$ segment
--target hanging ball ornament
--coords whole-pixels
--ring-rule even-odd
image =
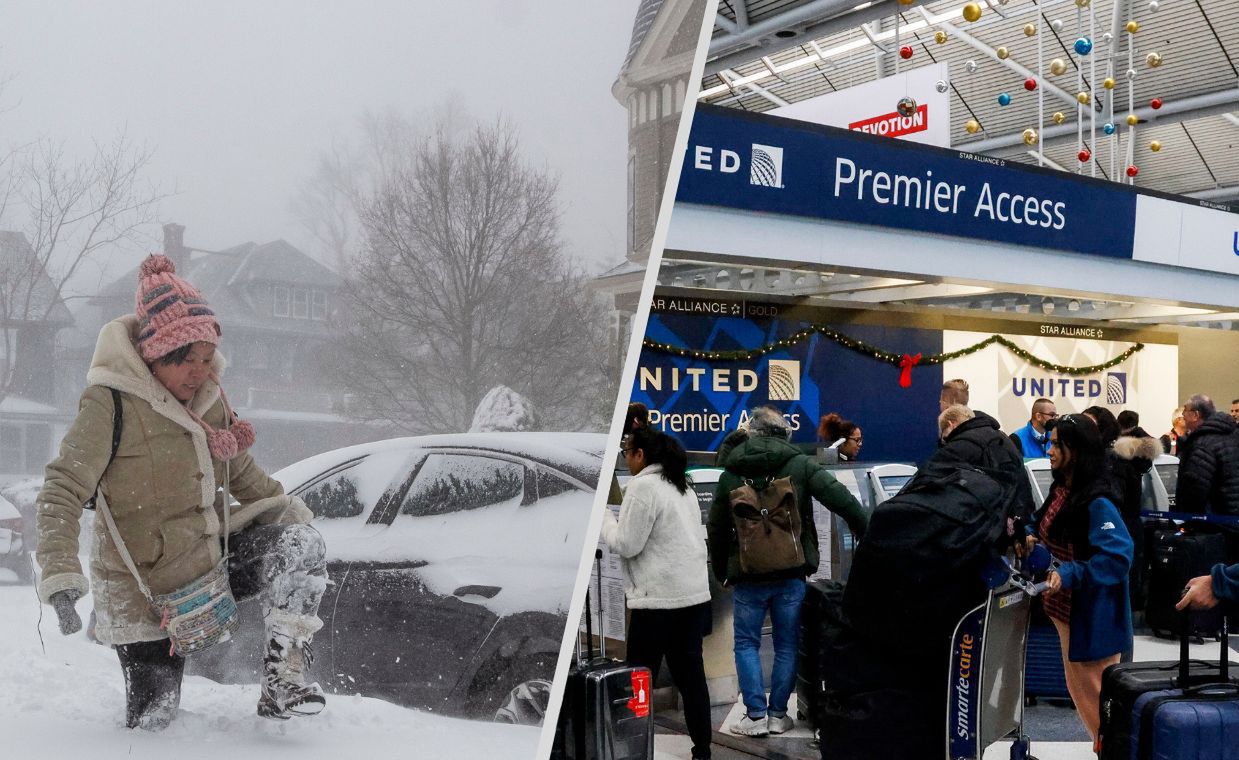
[[[970,134],[975,134],[982,128],[978,121],[974,120],[968,120],[965,125],[965,130]]]
[[[1108,77],[1103,80],[1103,87],[1108,90],[1112,90],[1116,85],[1116,81],[1113,77]]]
[[[913,57],[914,52],[912,46],[905,45],[900,48],[899,53],[900,57],[905,60],[909,59]]]
[[[1092,41],[1087,37],[1080,37],[1075,41],[1074,46],[1076,53],[1082,56],[1087,55],[1091,52],[1093,45]]]
[[[898,114],[904,117],[911,117],[916,113],[918,107],[916,102],[913,98],[905,96],[898,101],[896,108]]]
[[[1150,150],[1153,152],[1158,152],[1162,149],[1162,145],[1160,141],[1155,140],[1150,143]]]
[[[948,36],[946,32],[942,31],[936,31],[934,37],[934,39],[937,44],[945,44],[948,40]]]
[[[1140,28],[1139,22],[1132,20],[1126,23],[1125,28],[1128,33],[1133,34],[1137,33]]]
[[[1134,114],[1129,114],[1126,118],[1126,123],[1130,126],[1136,126],[1139,122],[1139,118]]]
[[[1003,92],[998,95],[997,101],[1000,106],[1006,106],[1010,104],[1012,100],[1010,94]]]
[[[1022,136],[1023,142],[1027,145],[1031,146],[1036,144],[1039,138],[1036,130],[1032,128],[1028,128],[1023,131]]]
[[[1163,58],[1158,52],[1151,52],[1146,57],[1146,64],[1152,68],[1158,68],[1163,62]]]
[[[935,90],[941,94],[945,94],[949,89],[949,85],[946,81],[942,80],[938,80],[935,84]]]
[[[1090,102],[1090,95],[1087,91],[1084,91],[1077,93],[1076,98],[1079,103],[1083,105],[1088,105]]]
[[[1101,39],[1104,45],[1109,45],[1113,40],[1113,35],[1109,32],[1104,32]]]
[[[965,68],[968,73],[974,73],[978,70],[978,65],[976,61],[970,59],[965,62]]]
[[[1156,0],[1151,0],[1148,4],[1148,10],[1153,13],[1157,12],[1160,8],[1160,3]]]
[[[1032,37],[1036,35],[1037,28],[1034,24],[1028,23],[1023,28],[1024,35],[1028,37]]]
[[[1053,121],[1057,124],[1062,124],[1066,119],[1065,113],[1061,112],[1055,112],[1052,117]]]
[[[1133,165],[1129,165],[1126,170],[1127,177],[1134,177],[1138,175],[1139,170],[1137,166]]]
[[[1030,77],[1024,81],[1024,88],[1028,91],[1035,91],[1037,87],[1037,83],[1035,79]]]
[[[1088,8],[1091,3],[1091,0],[1076,0],[1076,6],[1083,9]]]
[[[1063,21],[1060,19],[1055,19],[1050,22],[1051,27],[1055,33],[1061,32],[1063,28]]]
[[[1126,78],[1130,81],[1135,81],[1138,75],[1137,69],[1128,69],[1126,73]]]
[[[1087,163],[1091,159],[1091,155],[1090,151],[1086,149],[1082,149],[1077,153],[1077,158],[1080,163]]]
[[[997,58],[1001,60],[1005,60],[1009,57],[1010,53],[1007,47],[998,47],[995,51]]]
[[[966,22],[975,22],[981,18],[982,10],[981,5],[975,2],[970,2],[965,5],[962,10],[962,16]]]
[[[1112,122],[1108,122],[1103,125],[1103,132],[1108,135],[1112,135],[1116,132],[1116,127]]]
[[[1055,58],[1050,63],[1050,70],[1053,75],[1060,75],[1066,72],[1067,66],[1066,61],[1060,58]]]
[[[1150,102],[1150,107],[1155,110],[1161,109],[1163,102],[1160,98],[1153,98]]]

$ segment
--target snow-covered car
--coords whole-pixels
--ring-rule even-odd
[[[381,697],[402,705],[473,718],[539,722],[548,696],[546,682],[553,677],[605,444],[603,434],[479,433],[394,439],[346,448],[311,457],[275,473],[288,492],[302,498],[317,515],[314,524],[326,539],[330,585],[319,612],[326,625],[314,639],[314,676],[331,691]],[[189,659],[199,674],[240,680],[256,678],[261,624],[257,609],[243,609],[243,628],[234,642]],[[244,669],[225,668],[229,659],[244,659]]]
[[[20,510],[0,494],[0,582],[28,582],[31,574],[24,535],[23,517]]]

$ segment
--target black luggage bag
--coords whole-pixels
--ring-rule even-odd
[[[588,591],[586,601],[586,632],[588,652],[582,657],[579,633],[577,640],[577,656],[569,673],[550,757],[554,760],[653,760],[653,724],[650,670],[605,657],[605,634],[600,631],[601,653],[595,657]],[[601,607],[601,550],[596,553],[598,568],[598,599]]]
[[[1201,528],[1176,527],[1168,522],[1166,526],[1152,530],[1150,553],[1149,586],[1145,612],[1145,622],[1155,635],[1165,638],[1174,638],[1180,627],[1180,615],[1175,608],[1189,579],[1208,574],[1213,566],[1226,560],[1226,537],[1216,532],[1199,532]],[[1221,627],[1221,610],[1216,608],[1211,611],[1193,614],[1191,636],[1215,635]]]
[[[1206,687],[1211,684],[1229,684],[1239,689],[1239,675],[1230,675],[1228,640],[1225,635],[1220,637],[1221,660],[1217,663],[1189,659],[1188,644],[1192,628],[1185,614],[1176,612],[1180,617],[1180,660],[1119,663],[1108,667],[1103,674],[1100,702],[1100,760],[1128,760],[1133,757],[1148,757],[1151,749],[1148,745],[1156,704],[1168,700],[1186,701],[1239,701],[1239,690],[1227,697],[1224,690],[1220,694],[1212,694]],[[1144,697],[1145,702],[1139,716],[1135,715],[1138,700]],[[1198,700],[1190,691],[1195,688],[1205,690]],[[1151,700],[1146,696],[1154,692],[1160,693]],[[1235,754],[1226,757],[1239,756],[1239,746],[1235,746]]]

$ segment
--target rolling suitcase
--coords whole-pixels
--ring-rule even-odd
[[[1221,643],[1221,661],[1217,664],[1190,660],[1188,655],[1189,625],[1180,621],[1180,660],[1122,663],[1110,666],[1103,675],[1100,705],[1099,757],[1103,760],[1127,760],[1187,758],[1198,760],[1239,760],[1239,678],[1230,676],[1224,622]]]
[[[649,669],[605,658],[605,636],[600,631],[601,653],[596,657],[593,648],[592,617],[589,613],[589,596],[587,591],[586,618],[587,655],[582,656],[579,634],[577,640],[577,655],[567,679],[562,707],[555,734],[551,757],[560,760],[653,760],[653,720],[651,698],[651,675]],[[598,596],[601,606],[601,550],[595,554],[598,565]]]
[[[1222,534],[1189,532],[1182,528],[1167,524],[1167,528],[1154,530],[1151,544],[1148,594],[1145,611],[1145,622],[1155,635],[1172,639],[1180,627],[1179,614],[1174,608],[1188,579],[1207,574],[1215,564],[1224,562],[1226,558],[1226,540]],[[1214,611],[1193,614],[1191,636],[1214,635],[1220,627],[1221,613],[1215,607]]]

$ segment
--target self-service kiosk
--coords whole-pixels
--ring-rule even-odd
[[[868,471],[866,479],[870,490],[873,505],[877,506],[896,494],[910,481],[917,471],[914,466],[906,464],[883,464],[874,466]]]
[[[1152,511],[1161,512],[1174,511],[1179,461],[1178,457],[1162,454],[1153,461],[1153,467],[1145,474],[1142,494],[1141,507],[1142,511]]]
[[[1048,496],[1052,486],[1053,478],[1049,458],[1039,458],[1026,461],[1025,466],[1031,485],[1034,502],[1033,509],[1038,509]]]

